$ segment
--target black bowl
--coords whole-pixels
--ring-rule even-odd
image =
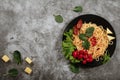
[[[112,54],[113,55],[116,45],[116,35],[114,30],[110,23],[105,19],[99,16],[91,14],[84,14],[86,15],[81,15],[72,20],[67,26],[64,31],[65,32],[72,28],[73,28],[74,25],[76,25],[79,19],[82,19],[83,23],[86,22],[87,23],[91,22],[94,23],[99,26],[100,25],[102,25],[105,30],[108,28],[114,33],[110,35],[115,37],[115,39],[113,41],[113,45],[109,45],[107,49],[111,58]],[[79,64],[82,66],[87,67],[95,67],[103,64],[102,61],[103,60],[96,61],[95,59],[92,63],[88,63],[84,65],[83,64]],[[65,38],[65,36],[63,36],[63,41]]]

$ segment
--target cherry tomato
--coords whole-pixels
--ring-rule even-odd
[[[73,50],[72,56],[76,59],[81,60],[82,58],[82,63],[85,64],[88,62],[92,62],[93,61],[92,54],[88,54],[88,51],[86,50],[79,50],[81,51],[76,50],[74,52]]]
[[[88,58],[85,60],[88,62],[90,62],[90,59]]]
[[[85,59],[89,58],[88,57],[87,54],[83,55],[84,60]]]
[[[93,36],[90,40],[93,47],[94,46],[97,44],[96,37]]]
[[[80,29],[81,28],[83,23],[81,19],[80,19],[77,24],[77,28]]]
[[[92,54],[88,54],[88,58],[92,58]]]
[[[79,57],[78,56],[78,51],[76,50],[77,51],[73,51],[72,56],[75,58]]]
[[[80,34],[79,33],[79,31],[77,27],[75,25],[73,28],[73,33],[76,35]]]
[[[84,55],[87,55],[88,54],[87,50],[84,50]]]
[[[93,60],[93,58],[89,58],[89,62],[92,62]]]
[[[79,54],[84,54],[84,52],[85,51],[81,50],[80,49]]]
[[[78,59],[82,59],[83,58],[83,54],[79,54]]]
[[[88,62],[85,60],[83,60],[82,63],[85,64]]]

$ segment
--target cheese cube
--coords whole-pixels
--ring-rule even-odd
[[[8,62],[10,60],[8,56],[6,55],[5,54],[2,58],[2,59],[4,62]]]
[[[25,61],[30,64],[32,63],[32,60],[28,57],[26,57]]]
[[[112,34],[112,31],[111,30],[107,28],[107,34]]]
[[[28,74],[31,74],[32,73],[32,69],[28,67],[26,67],[24,71]]]

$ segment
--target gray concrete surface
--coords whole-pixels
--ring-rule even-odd
[[[11,62],[7,63],[3,63],[3,62],[0,58],[0,73],[2,74],[4,73],[11,68],[16,67],[18,68],[21,73],[19,75],[16,79],[14,79],[10,77],[0,77],[0,80],[120,80],[120,27],[120,0],[0,0],[0,56],[1,58],[3,54],[7,54],[10,58]],[[95,14],[103,17],[109,21],[112,25],[115,30],[117,37],[117,44],[116,49],[114,54],[109,62],[101,66],[93,68],[85,69],[80,68],[80,72],[79,74],[75,74],[70,71],[68,65],[68,61],[64,59],[64,57],[61,53],[61,42],[62,34],[67,24],[74,18],[83,14]],[[23,65],[17,66],[12,60],[12,52],[15,50],[19,50],[22,54],[22,58],[28,57],[32,58],[34,65],[28,65],[24,60],[22,64]],[[59,14],[63,16],[64,20],[64,22],[60,24],[56,23],[54,19],[53,14]],[[83,7],[83,12],[81,13],[76,13],[72,11],[73,8],[78,5],[84,6]],[[26,66],[28,66],[32,68],[34,72],[30,75],[25,74],[23,71]]]

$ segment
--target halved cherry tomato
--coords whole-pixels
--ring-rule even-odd
[[[76,35],[80,34],[79,33],[79,31],[77,27],[75,25],[73,28],[73,33]]]
[[[83,23],[81,19],[80,19],[77,24],[77,28],[80,29],[81,28]]]

